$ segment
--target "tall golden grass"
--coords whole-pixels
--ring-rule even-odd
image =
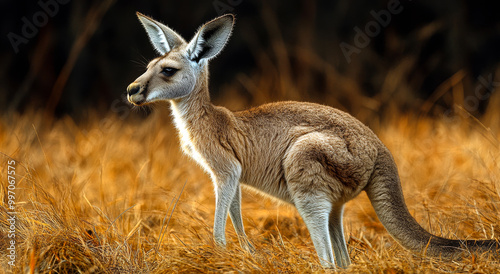
[[[306,227],[294,208],[276,203],[244,189],[242,210],[247,233],[257,251],[251,255],[240,248],[230,221],[226,230],[228,241],[227,249],[216,248],[211,235],[215,202],[212,184],[207,175],[180,151],[175,130],[171,123],[166,105],[162,105],[146,120],[131,116],[124,120],[110,114],[104,117],[94,116],[76,123],[71,117],[64,117],[48,126],[40,114],[6,115],[0,120],[1,181],[0,260],[3,270],[18,273],[152,273],[175,272],[322,272],[321,268]],[[483,121],[463,116],[452,124],[447,120],[394,115],[377,126],[376,132],[392,152],[398,165],[407,204],[411,212],[422,226],[437,235],[453,238],[500,238],[500,134],[498,124],[499,111],[491,108]],[[449,261],[410,253],[394,242],[378,221],[367,197],[363,194],[347,204],[345,214],[345,230],[352,262],[349,272],[497,272],[500,268],[499,260],[490,254],[473,255],[460,261]],[[7,249],[9,245],[7,215],[7,161],[16,159],[16,252],[15,267],[8,266]]]

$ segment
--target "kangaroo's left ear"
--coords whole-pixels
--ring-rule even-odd
[[[231,13],[217,18],[207,23],[201,27],[192,40],[188,43],[187,50],[188,58],[198,63],[203,59],[209,60],[215,57],[221,51],[228,40],[231,34],[234,23],[234,17]]]

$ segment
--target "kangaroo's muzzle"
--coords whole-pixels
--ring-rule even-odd
[[[132,82],[127,88],[127,98],[129,102],[135,105],[139,105],[143,104],[145,100],[145,96],[143,95],[143,91],[140,84],[135,82]]]

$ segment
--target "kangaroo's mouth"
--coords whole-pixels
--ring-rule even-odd
[[[132,94],[134,95],[127,94],[127,100],[132,104],[136,106],[140,106],[145,104],[145,96],[144,96],[141,94]]]

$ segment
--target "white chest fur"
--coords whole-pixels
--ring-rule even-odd
[[[214,179],[214,174],[209,164],[206,159],[199,151],[196,146],[196,143],[190,131],[190,129],[186,121],[186,117],[188,114],[185,108],[180,104],[175,103],[171,103],[171,107],[174,118],[174,123],[179,133],[181,145],[182,148],[185,153],[192,158]]]

